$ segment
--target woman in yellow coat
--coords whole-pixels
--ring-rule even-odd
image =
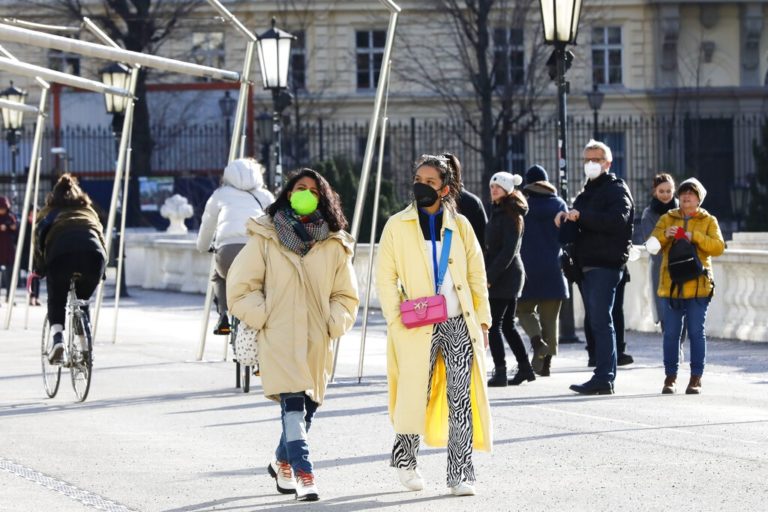
[[[258,332],[259,358],[264,395],[280,403],[283,431],[273,460],[267,469],[276,482],[278,491],[286,494],[295,493],[298,500],[314,501],[319,498],[309,454],[307,435],[315,410],[322,404],[332,369],[334,355],[332,339],[341,336],[353,327],[359,302],[355,273],[352,264],[352,237],[343,230],[347,225],[338,196],[323,177],[314,170],[302,169],[287,182],[275,202],[267,208],[267,215],[250,219],[247,225],[250,239],[234,260],[227,275],[227,296],[232,314]]]
[[[713,277],[711,257],[720,255],[724,252],[725,244],[716,218],[700,207],[706,195],[706,190],[697,179],[691,178],[682,182],[677,189],[680,207],[669,211],[660,218],[650,239],[645,243],[652,255],[663,249],[660,279],[657,294],[662,299],[663,319],[663,355],[666,377],[661,393],[668,394],[674,393],[679,363],[679,342],[684,318],[686,322],[690,343],[690,362],[691,374],[686,394],[699,394],[706,356],[706,344],[705,323],[707,310],[713,290]],[[674,240],[685,238],[694,246],[705,273],[674,288],[668,266],[669,256]]]
[[[474,495],[475,476],[472,461],[473,448],[489,451],[492,445],[490,412],[485,379],[485,349],[488,344],[487,333],[491,320],[486,276],[482,252],[469,221],[455,211],[455,202],[460,190],[460,166],[455,156],[448,154],[438,156],[424,155],[416,162],[413,191],[416,201],[388,220],[381,237],[376,272],[376,281],[383,314],[387,322],[388,356],[389,414],[396,433],[391,462],[404,486],[412,490],[423,490],[424,483],[417,466],[417,456],[421,436],[432,446],[448,446],[447,483],[454,495]],[[447,229],[452,231],[445,275],[440,291],[445,298],[448,319],[444,322],[413,328],[404,327],[399,307],[403,300],[435,295],[440,256]]]

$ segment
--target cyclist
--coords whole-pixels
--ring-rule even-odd
[[[216,189],[206,203],[197,239],[197,249],[201,252],[213,250],[215,254],[215,271],[212,278],[219,320],[213,334],[226,335],[230,333],[230,327],[227,315],[228,309],[226,294],[226,275],[233,260],[247,242],[246,223],[249,218],[262,216],[266,208],[274,202],[274,196],[264,187],[263,176],[264,167],[253,158],[243,158],[232,161],[225,167],[220,187]]]
[[[47,355],[51,364],[60,363],[63,355],[63,333],[69,284],[73,273],[81,274],[75,285],[77,299],[88,300],[104,274],[106,262],[106,253],[102,225],[89,197],[80,187],[76,177],[65,172],[59,179],[47,197],[45,205],[41,210],[35,229],[35,239],[34,268],[36,273],[47,278],[48,302],[48,315],[52,336]],[[87,346],[82,346],[83,351],[87,350]]]

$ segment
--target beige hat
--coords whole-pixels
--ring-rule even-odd
[[[703,203],[704,200],[707,194],[707,190],[705,188],[698,179],[694,178],[688,178],[679,184],[677,190],[677,196],[679,197],[681,189],[692,189],[699,199],[699,204]]]

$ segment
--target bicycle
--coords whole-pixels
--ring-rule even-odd
[[[41,349],[42,372],[46,394],[50,398],[55,397],[59,388],[62,368],[69,368],[70,372],[72,385],[78,402],[82,402],[87,398],[90,388],[92,373],[92,339],[90,321],[87,308],[90,301],[78,299],[76,295],[75,284],[82,274],[74,273],[70,280],[66,310],[67,339],[64,345],[64,352],[61,364],[51,364],[48,359],[48,347],[50,336],[50,324],[47,314],[44,321],[42,336]]]
[[[242,365],[236,358],[236,345],[237,333],[240,322],[236,317],[232,316],[230,323],[231,326],[230,341],[233,351],[233,361],[235,362],[236,372],[236,388],[240,389],[242,384],[242,389],[244,393],[248,393],[250,389],[250,378],[252,373],[255,376],[259,376],[260,372],[258,366],[254,367],[247,365]]]

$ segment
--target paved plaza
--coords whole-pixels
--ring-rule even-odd
[[[113,510],[118,511],[258,511],[278,509],[345,511],[378,510],[502,511],[703,510],[768,511],[768,343],[711,340],[701,396],[661,396],[663,373],[659,335],[628,333],[629,350],[637,362],[620,370],[614,396],[580,397],[568,390],[568,384],[584,382],[590,375],[582,343],[565,345],[553,363],[553,375],[519,387],[490,389],[495,441],[493,454],[475,453],[478,496],[465,498],[450,497],[445,486],[445,449],[422,447],[420,462],[428,486],[421,492],[405,492],[387,461],[393,434],[387,415],[384,324],[378,312],[371,315],[363,382],[356,382],[360,325],[342,340],[336,380],[314,421],[309,440],[322,501],[298,504],[289,496],[277,494],[265,469],[280,433],[278,406],[263,397],[257,378],[249,395],[234,389],[234,364],[222,361],[223,339],[209,336],[204,362],[195,362],[203,296],[131,289],[132,297],[121,301],[117,343],[111,344],[113,314],[111,298],[103,309],[96,346],[93,385],[88,401],[78,405],[65,374],[57,398],[45,399],[40,371],[40,330],[45,308],[32,308],[28,330],[23,329],[24,307],[16,309],[11,331],[0,331],[0,496],[1,512]],[[687,383],[688,369],[684,367],[679,380]]]

